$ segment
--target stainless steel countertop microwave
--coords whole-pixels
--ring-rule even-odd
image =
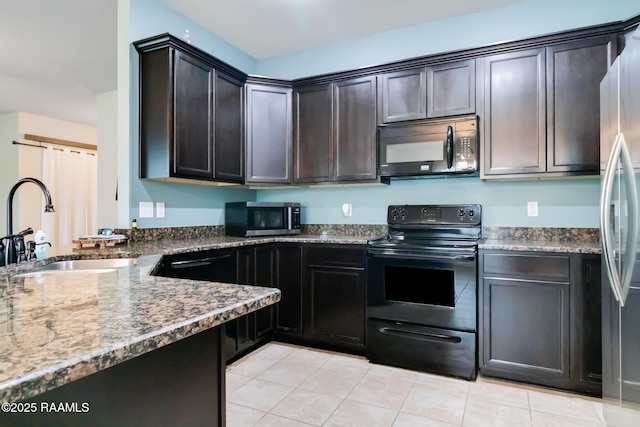
[[[379,167],[378,174],[382,177],[391,177],[406,178],[430,175],[478,175],[478,116],[465,116],[455,118],[432,120],[424,120],[383,125],[378,128]]]
[[[248,201],[246,202],[234,202],[225,204],[225,231],[227,235],[245,237],[260,236],[300,234],[301,214],[301,207],[299,203],[281,202],[262,202]]]

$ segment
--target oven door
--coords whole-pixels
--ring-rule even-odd
[[[385,251],[379,254],[369,249],[367,259],[368,283],[368,319],[380,319],[475,333],[477,329],[476,307],[477,269],[476,252],[474,248],[466,251],[433,255],[395,254]]]

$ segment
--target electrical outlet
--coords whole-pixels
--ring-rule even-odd
[[[342,206],[342,212],[345,217],[349,217],[352,216],[352,205],[349,203],[344,203]]]
[[[538,215],[538,202],[536,201],[529,201],[527,204],[527,212],[529,217],[537,217]]]
[[[165,203],[163,202],[156,202],[156,214],[157,218],[164,218],[165,216]]]
[[[139,202],[139,218],[153,218],[154,216],[154,206],[153,202]]]

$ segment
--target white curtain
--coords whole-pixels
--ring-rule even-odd
[[[95,234],[97,230],[97,160],[95,151],[48,145],[42,156],[42,178],[50,191],[56,213],[42,213],[42,226],[48,240],[57,247],[71,244],[73,239],[89,234]]]

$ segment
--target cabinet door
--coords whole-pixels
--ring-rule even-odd
[[[487,375],[540,384],[552,385],[567,380],[569,375],[569,283],[556,283],[528,280],[512,280],[484,277],[481,282],[482,302],[480,334],[481,332],[480,371]]]
[[[281,299],[277,307],[277,312],[276,329],[278,333],[284,333],[298,336],[302,335],[302,245],[296,245],[278,244],[275,249],[276,259],[275,263],[276,267],[276,285],[281,291]]]
[[[250,84],[246,86],[247,103],[246,110],[246,183],[291,183],[292,121],[291,107],[292,93],[291,89],[282,87]]]
[[[372,180],[376,179],[376,161],[377,157],[376,148],[376,82],[375,77],[366,77],[342,81],[334,83],[334,149],[335,181],[351,181]]]
[[[441,64],[427,67],[427,117],[432,118],[475,113],[475,104],[476,90],[475,83],[476,79],[475,70],[475,60],[466,60],[457,62]]]
[[[250,285],[254,284],[254,247],[242,247],[237,249],[236,253],[237,265],[237,283]]]
[[[174,138],[172,171],[174,176],[192,178],[213,178],[213,127],[212,110],[213,90],[212,86],[214,70],[211,66],[185,53],[175,51],[174,62],[174,92],[173,105],[174,115],[173,128]]]
[[[615,36],[604,36],[551,46],[546,49],[547,109],[547,172],[585,171],[598,172],[600,151],[600,83],[607,71],[615,51]]]
[[[364,343],[365,297],[365,277],[363,269],[315,266],[309,266],[307,272],[307,281],[305,287],[305,337],[327,343],[347,345],[351,347],[362,347]]]
[[[381,74],[378,79],[379,101],[379,122],[385,123],[426,118],[426,96],[427,92],[426,79],[426,71],[424,67],[413,69]]]
[[[258,246],[254,248],[255,264],[255,279],[253,283],[258,286],[269,287],[275,287],[274,278],[274,249],[273,245],[267,245],[263,246]],[[272,305],[255,312],[255,332],[257,340],[267,335],[274,329],[274,309]]]
[[[220,72],[215,73],[215,96],[214,115],[215,119],[214,136],[215,153],[214,160],[215,164],[214,173],[216,179],[240,183],[244,183],[244,144],[242,122],[243,82]]]
[[[601,259],[598,255],[592,257],[584,255],[581,260],[580,266],[581,270],[580,280],[575,283],[572,290],[571,324],[572,328],[572,377],[576,379],[583,391],[595,394],[600,394],[602,385],[602,322],[601,267]]]
[[[294,95],[294,182],[314,182],[331,181],[333,176],[333,137],[332,133],[333,123],[332,84],[320,85],[296,89]]]
[[[482,71],[478,76],[478,83],[483,93],[483,109],[480,119],[482,132],[481,136],[483,157],[482,175],[499,175],[544,172],[546,168],[545,67],[544,48],[540,48],[491,56],[482,59]]]

